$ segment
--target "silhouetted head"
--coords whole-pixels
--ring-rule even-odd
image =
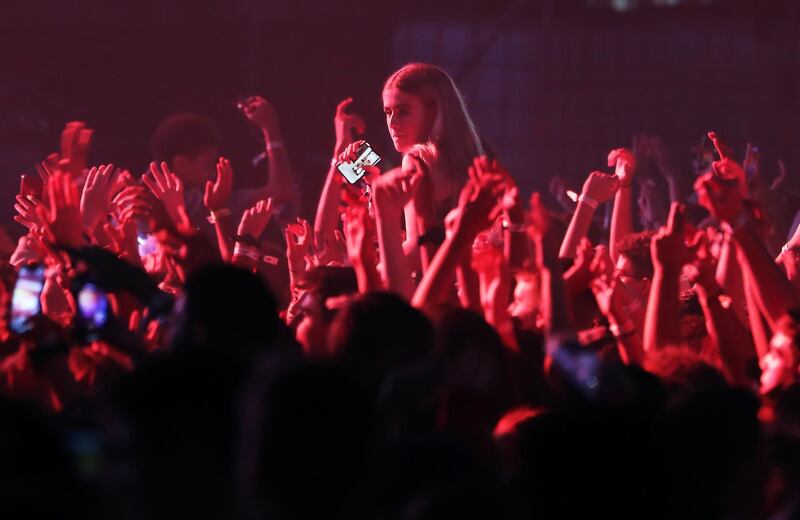
[[[221,139],[220,135],[211,120],[203,116],[191,113],[184,113],[170,116],[161,122],[156,129],[152,142],[152,153],[155,160],[159,162],[167,162],[172,169],[183,181],[186,187],[202,188],[206,182],[214,177]]]
[[[375,292],[359,295],[340,311],[331,326],[328,341],[329,351],[353,371],[372,389],[377,389],[387,374],[405,365],[414,363],[422,359],[432,351],[435,331],[427,317],[400,297],[391,293]]]
[[[199,268],[188,277],[185,286],[185,298],[179,336],[175,339],[179,346],[200,346],[220,348],[232,351],[246,351],[269,346],[283,335],[284,328],[279,319],[274,297],[264,282],[254,274],[230,265],[214,264]]]
[[[255,491],[267,518],[343,518],[339,513],[362,474],[373,450],[375,429],[374,403],[366,390],[341,368],[326,364],[310,364],[306,362],[275,363],[267,358],[268,363],[255,371],[253,388],[248,394],[247,416],[253,419],[243,430],[257,433],[241,463],[246,467],[251,465]]]

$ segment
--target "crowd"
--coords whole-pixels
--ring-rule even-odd
[[[219,155],[221,138],[211,120],[192,113],[165,118],[153,135],[153,161],[144,175],[89,162],[92,130],[79,121],[66,124],[58,151],[36,165],[38,175],[22,175],[14,211],[21,235],[3,257],[0,291],[0,503],[10,518],[373,518],[423,520],[438,518],[800,518],[800,387],[797,383],[800,322],[800,234],[793,219],[798,199],[786,188],[785,166],[770,180],[755,147],[748,145],[741,161],[720,135],[710,132],[691,154],[674,154],[660,137],[642,134],[601,160],[609,170],[590,172],[579,194],[555,176],[548,195],[524,197],[488,141],[481,138],[452,79],[439,67],[414,62],[392,73],[380,90],[388,130],[400,161],[364,142],[365,124],[346,99],[335,109],[335,147],[313,218],[303,218],[276,110],[261,96],[242,99],[238,110],[263,134],[270,179],[259,189],[235,189],[231,162]]]

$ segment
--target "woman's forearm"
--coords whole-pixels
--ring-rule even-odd
[[[408,299],[414,294],[414,286],[408,261],[404,252],[400,232],[400,219],[402,214],[400,210],[396,211],[376,204],[376,217],[377,233],[381,260],[383,264],[385,285],[388,290],[393,291]]]
[[[617,246],[618,242],[627,236],[633,233],[632,200],[632,187],[629,185],[620,187],[616,194],[612,214],[609,244],[609,251],[614,266],[618,258]]]
[[[339,224],[339,208],[341,192],[341,185],[340,174],[333,163],[327,175],[319,200],[314,222],[314,237],[317,250],[325,250],[330,247],[334,247],[336,241],[335,232],[338,228]]]
[[[559,258],[575,258],[577,249],[581,239],[587,236],[595,210],[592,206],[585,202],[579,202],[573,215],[566,233],[560,247]]]
[[[473,237],[469,237],[457,230],[453,235],[445,239],[432,260],[428,270],[423,277],[413,296],[412,305],[419,307],[431,304],[441,303],[447,300],[454,279],[456,267],[471,245]]]

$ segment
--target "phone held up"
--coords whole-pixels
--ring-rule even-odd
[[[23,334],[33,329],[33,318],[41,313],[41,295],[44,284],[45,268],[40,265],[21,266],[14,289],[11,302],[11,316],[10,327],[12,331],[18,334]]]
[[[111,311],[108,296],[103,290],[94,284],[87,282],[81,286],[77,293],[76,299],[78,308],[76,328],[89,340],[97,339],[101,331],[108,323]]]
[[[371,147],[368,142],[364,142],[357,151],[357,157],[355,161],[339,163],[336,167],[350,184],[355,184],[365,176],[366,172],[363,166],[375,166],[380,162],[381,158]]]

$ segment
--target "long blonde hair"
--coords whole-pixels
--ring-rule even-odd
[[[388,77],[383,86],[383,91],[393,88],[420,98],[428,110],[435,110],[435,117],[431,133],[426,143],[418,143],[429,152],[419,155],[428,165],[434,185],[434,191],[437,201],[454,198],[467,178],[467,169],[472,163],[473,158],[483,153],[481,144],[473,123],[468,113],[462,96],[452,79],[444,70],[433,65],[422,63],[409,63],[400,68]]]

